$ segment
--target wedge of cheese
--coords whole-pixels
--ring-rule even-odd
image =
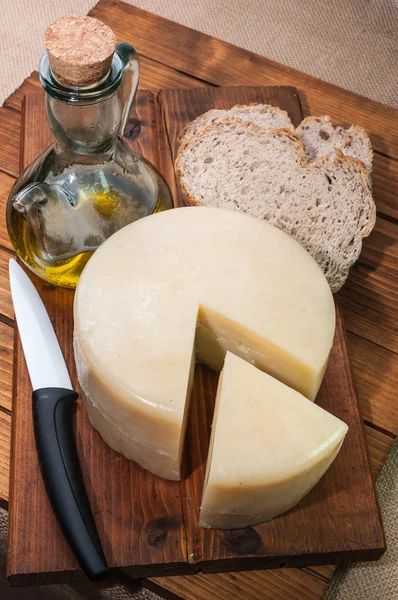
[[[227,529],[246,527],[272,519],[295,506],[316,484],[334,460],[342,444],[348,428],[345,423],[308,400],[299,393],[228,352],[219,381],[209,449],[200,517],[200,526]]]
[[[95,253],[82,273],[75,296],[75,352],[77,369],[89,416],[94,426],[111,447],[158,475],[170,479],[179,479],[181,458],[195,358],[220,372],[227,349],[314,400],[320,384],[333,340],[335,324],[334,302],[328,285],[318,265],[306,251],[288,235],[261,220],[236,212],[204,207],[189,207],[176,209],[153,215],[127,226],[108,239]]]

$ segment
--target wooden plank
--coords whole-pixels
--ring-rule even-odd
[[[385,363],[386,367],[386,374],[397,365],[397,361],[383,360],[383,352],[389,352],[378,346],[351,334],[348,336],[349,342],[349,349],[360,398],[361,398],[361,408],[363,408],[363,398],[362,387],[367,389],[366,381],[362,383],[363,378],[367,379],[370,369],[372,373],[370,388],[377,387],[377,380],[378,366],[372,364],[373,356],[381,353],[380,360],[380,372],[383,373],[381,369]],[[370,454],[376,474],[384,461],[385,457],[393,442],[391,438],[366,426],[365,430],[367,434]],[[8,498],[8,446],[6,443],[6,448],[7,452],[0,453],[0,461],[3,466],[3,473],[7,473],[7,480],[4,476],[2,486],[0,476],[0,498],[5,502]],[[4,420],[0,422],[1,429],[0,436],[3,440],[9,438],[10,434],[9,430],[10,426],[9,420]],[[323,567],[315,567],[311,568],[325,577],[330,577],[336,567],[328,566]],[[362,365],[357,363],[357,355],[358,351],[356,346],[359,341],[360,348],[365,344],[365,354],[362,358],[364,361]],[[391,407],[393,414],[394,405],[390,402],[391,398],[388,397],[386,402],[381,404],[375,412],[376,416],[381,411],[385,411],[387,407]],[[267,573],[264,573],[264,579],[262,583],[260,581],[260,589],[264,589],[266,583]],[[195,578],[195,585],[201,586],[201,579]],[[395,390],[396,386],[392,382],[391,389]],[[159,585],[163,580],[158,579],[156,581]],[[366,419],[371,417],[363,412]],[[384,384],[384,374],[380,379]],[[3,393],[6,387],[2,385]],[[383,427],[383,422],[378,424]],[[3,483],[7,481],[7,486]],[[242,573],[240,576],[245,577]],[[370,346],[367,350],[366,346]]]
[[[155,478],[132,463],[112,453],[90,426],[84,410],[79,406],[76,419],[78,443],[89,494],[110,565],[127,567],[133,564],[135,569],[127,569],[138,577],[155,570],[161,574],[162,564],[167,562],[167,572],[185,569],[189,572],[197,568],[217,569],[264,566],[264,557],[272,555],[268,566],[281,564],[277,553],[290,546],[283,562],[294,564],[295,557],[290,554],[291,540],[286,537],[286,525],[277,520],[249,531],[250,559],[243,564],[239,538],[221,540],[220,532],[213,534],[221,559],[214,568],[208,556],[197,553],[191,536],[188,547],[191,562],[184,565],[186,544],[182,529],[181,501],[190,524],[194,520],[199,502],[199,485],[191,497],[191,508],[184,500],[189,483],[181,482],[181,493],[177,485]],[[32,439],[29,388],[21,352],[18,345],[15,382],[17,402],[15,406],[13,437],[15,441],[12,468],[12,481],[9,573],[15,583],[57,580],[79,576],[77,569],[59,533],[45,497],[39,473]],[[362,433],[358,413],[351,422],[345,411],[343,418],[351,425],[347,443],[348,452],[356,456],[356,475],[333,487],[335,494],[326,494],[321,484],[313,496],[306,499],[299,509],[286,516],[291,531],[303,531],[305,520],[325,504],[325,497],[340,499],[334,505],[346,509],[351,503],[346,502],[344,494],[349,493],[351,501],[356,495],[356,486],[365,483],[364,494],[367,505],[363,507],[361,525],[369,516],[370,538],[363,530],[353,533],[352,524],[355,520],[350,512],[350,538],[357,539],[348,550],[351,558],[357,556],[360,547],[366,546],[365,555],[370,556],[369,547],[381,551],[383,544],[382,533],[375,524],[378,518],[370,474],[364,479],[363,467],[366,456],[363,445],[358,455],[358,442]],[[71,294],[65,290],[50,288],[35,279],[53,317],[67,360],[71,360]],[[160,134],[156,124],[156,105],[148,96],[140,95],[132,125],[141,127],[141,136],[130,138],[137,151],[147,153],[154,162],[160,157],[154,146]],[[215,376],[204,368],[197,368],[196,398],[206,397],[210,405],[215,394]],[[322,513],[322,537],[314,527],[314,539],[308,539],[308,548],[314,549],[315,540],[327,539],[327,532],[339,528],[325,524],[324,511],[338,521],[339,517],[329,505]],[[43,99],[36,95],[26,101],[27,118],[38,121],[43,113]],[[196,99],[203,97],[224,98],[227,92],[213,88],[193,89],[187,105],[193,108],[192,93]],[[284,103],[295,120],[299,120],[297,97],[292,89],[278,92],[292,98]],[[240,91],[235,88],[229,101],[258,99],[259,89]],[[258,553],[252,545],[260,531],[266,536],[267,544]],[[43,144],[47,142],[41,133],[34,137],[30,134],[27,143]],[[41,148],[33,150],[24,147],[24,160],[30,160]],[[262,102],[275,97],[276,90],[263,90]],[[33,499],[30,506],[35,515],[30,514],[23,499],[28,494]],[[130,533],[132,529],[142,541],[137,549]],[[325,479],[329,486],[336,474],[332,467]],[[347,397],[347,388],[337,390],[338,399]],[[341,370],[341,358],[338,353],[331,361],[332,369],[338,360]],[[342,331],[340,323],[338,348],[343,349]],[[326,376],[324,397],[331,396]],[[302,549],[301,561],[310,554]],[[332,551],[327,560],[339,557]],[[334,402],[333,411],[339,410],[338,402]],[[355,402],[350,385],[348,395]],[[343,472],[336,461],[334,469]],[[194,397],[193,410],[198,406]],[[358,497],[357,507],[363,505]],[[164,515],[164,501],[168,507]],[[159,100],[164,101],[163,91]],[[163,516],[159,515],[162,506]]]
[[[0,171],[0,245],[8,249],[12,250],[13,248],[12,244],[9,238],[6,225],[6,208],[8,197],[12,187],[15,182],[15,178],[8,175]]]
[[[299,88],[304,115],[314,115],[329,114],[335,122],[344,125],[355,123],[362,126],[369,133],[374,149],[393,157],[398,158],[398,122],[396,110],[293,69],[181,25],[117,0],[101,0],[92,10],[90,14],[102,20],[113,28],[119,40],[127,41],[133,44],[140,54],[208,82],[221,86],[242,85],[289,85]]]
[[[378,224],[376,235],[376,239],[373,245],[373,239],[371,244],[369,244],[369,248],[366,250],[367,254],[365,254],[365,259],[368,258],[371,263],[375,264],[375,259],[372,254],[373,248],[376,252],[378,251],[377,244],[381,237],[384,233],[385,229],[387,229],[387,236],[390,229],[392,234],[395,230],[395,226],[390,224],[386,225],[386,223],[381,222],[381,225]],[[363,386],[360,390],[362,393],[361,398],[363,399],[363,403],[372,399],[369,393],[369,386],[366,385],[365,381]],[[324,576],[330,576],[333,572],[335,567],[320,567],[316,569]],[[379,374],[384,371],[379,370],[381,366],[380,363],[382,361],[378,361],[377,365],[374,365],[375,369],[372,375],[377,376],[377,370]],[[364,359],[364,357],[358,357],[354,353],[354,362],[356,358],[357,359],[354,365],[358,368],[358,363],[360,358]],[[395,235],[390,235],[392,243],[394,243]],[[372,364],[367,366],[367,372],[373,366]],[[391,407],[391,402],[386,398],[389,407]],[[173,135],[170,135],[171,141],[173,144]],[[357,370],[357,375],[360,376],[361,372]],[[379,347],[372,344],[378,351]],[[393,266],[393,261],[391,261],[391,266]],[[391,389],[395,389],[393,385]],[[384,350],[381,347],[380,350]],[[386,390],[387,388],[389,386],[386,386]],[[380,201],[379,206],[380,208]],[[382,226],[385,225],[385,227]],[[387,246],[387,244],[384,245]],[[358,339],[361,340],[361,338]],[[365,393],[363,393],[366,392],[366,396]],[[174,136],[175,138],[175,133]],[[388,420],[388,415],[387,418]]]
[[[398,356],[389,350],[354,334],[348,332],[348,348],[352,366],[354,378],[358,394],[358,398],[361,414],[364,419],[387,431],[398,434],[398,404],[395,400],[398,387]]]
[[[365,435],[369,450],[370,462],[372,469],[373,475],[376,479],[383,466],[388,454],[392,447],[395,441],[395,438],[380,431],[369,425],[365,425]],[[310,567],[309,570],[319,574],[327,579],[331,578],[336,568],[335,565],[326,565],[318,567]]]
[[[313,573],[317,575],[319,575],[327,580],[330,580],[334,573],[337,567],[336,565],[325,565],[321,566],[312,566],[307,568],[308,571]]]
[[[398,347],[394,323],[395,317],[394,307],[396,300],[396,283],[391,288],[389,279],[383,280],[382,270],[388,274],[397,275],[397,254],[398,250],[397,241],[397,225],[379,217],[375,230],[364,242],[364,248],[361,260],[373,267],[378,266],[378,271],[371,276],[368,269],[359,265],[355,266],[352,270],[348,282],[342,291],[343,299],[343,307],[347,314],[347,327],[363,337],[367,337],[379,344],[383,345],[384,335],[381,331],[387,331],[388,338],[392,338],[389,348],[396,351]],[[140,92],[137,98],[136,114],[132,114],[129,124],[130,132],[139,119],[147,101],[145,92]],[[44,96],[29,97],[27,111],[43,110],[38,105],[44,106]],[[52,139],[48,127],[40,127],[36,133],[44,147],[50,143]],[[373,298],[375,293],[381,299],[382,305],[388,303],[388,297],[384,296],[383,288],[388,288],[388,296],[394,295],[389,305],[389,310],[378,310],[378,305]],[[154,137],[151,144],[149,139],[147,145],[150,149],[150,159],[154,162],[162,159],[157,153]],[[170,145],[174,147],[176,132],[169,117],[167,124],[170,130]],[[134,140],[128,140],[130,147],[141,153],[139,138]],[[24,153],[24,162],[29,163],[36,155],[28,149]],[[382,329],[376,328],[373,318],[374,310],[378,315],[378,320],[383,323]],[[194,97],[189,112],[184,118],[193,118],[195,109]],[[269,101],[281,104],[281,100],[275,91],[275,96]],[[361,312],[356,310],[357,301],[363,304]],[[197,89],[195,96],[199,97],[205,93]],[[180,109],[184,110],[176,105],[173,109],[177,114]],[[166,174],[169,184],[173,187],[173,183]],[[292,115],[296,122],[299,117]],[[153,100],[151,109],[155,110]],[[369,323],[369,332],[365,324]],[[369,301],[369,306],[364,306]]]
[[[54,140],[46,117],[45,100],[45,95],[43,90],[41,93],[33,94],[25,97],[24,116],[23,124],[29,122],[29,135],[25,135],[22,131],[21,164],[24,169],[32,163]]]
[[[20,156],[20,136],[21,116],[19,112],[8,108],[0,108],[0,134],[2,142],[0,146],[0,170],[14,177],[18,176],[19,172]]]
[[[209,575],[184,576],[152,579],[143,582],[144,586],[162,595],[164,590],[171,592],[186,600],[216,598],[220,600],[224,598],[265,599],[273,600],[278,597],[303,599],[308,597],[313,598],[322,598],[327,583],[307,579],[307,573],[312,571],[328,580],[332,577],[336,567],[332,565],[325,565],[308,569],[306,574],[294,569],[274,571]],[[368,444],[373,474],[377,476],[394,442],[393,438],[382,433],[369,426],[365,426],[365,432]],[[293,575],[295,581],[292,590],[290,576]]]
[[[249,599],[249,598],[274,599],[276,592],[274,575],[278,574],[278,590],[284,594],[281,598],[292,598],[296,592],[298,599],[307,598],[306,594],[320,593],[319,598],[323,595],[325,587],[314,582],[299,574],[299,570],[290,569],[288,570],[259,572],[210,575],[186,576],[150,579],[148,585],[144,580],[143,585],[162,595],[162,589],[178,594],[183,600],[193,598],[203,598],[207,600],[211,597],[221,599],[225,596]],[[365,431],[374,477],[378,475],[394,442],[393,438],[367,425]],[[332,565],[310,567],[307,572],[313,572],[328,580],[332,577],[336,567]],[[297,578],[294,592],[290,588],[290,581],[289,576],[294,572]],[[234,586],[232,593],[238,596],[231,595],[229,587],[230,575]],[[305,590],[300,588],[303,583]],[[225,577],[229,578],[227,583],[225,581]]]
[[[156,478],[132,461],[127,461],[108,447],[89,423],[86,412],[79,402],[76,413],[76,435],[79,455],[92,508],[109,565],[118,567],[134,564],[136,577],[144,576],[147,565],[155,565],[164,572],[163,564],[172,562],[176,571],[182,563],[187,561],[182,518],[179,484]],[[13,419],[13,456],[11,468],[10,523],[8,571],[14,584],[71,579],[82,576],[59,530],[45,493],[38,465],[33,436],[31,408],[31,389],[19,340],[16,346],[15,364]],[[52,319],[74,382],[77,387],[72,345],[73,318],[72,313],[73,291],[51,287],[32,275]],[[40,153],[49,141],[40,129],[33,136],[31,123],[42,122],[44,107],[42,95],[27,96],[26,106],[29,132],[24,141],[24,160],[29,161]],[[133,140],[132,145],[148,157],[156,158],[153,148],[153,139],[158,136],[153,108],[147,92],[143,102],[138,96],[136,117],[141,125],[140,141]],[[145,128],[154,128],[154,132],[147,132]]]
[[[147,586],[161,594],[163,588],[177,593],[186,594],[191,590],[197,594],[194,598],[204,597],[208,600],[207,591],[209,585],[215,586],[221,584],[221,593],[224,589],[225,574],[214,575],[159,578],[149,581],[153,583]],[[0,412],[0,505],[7,508],[8,494],[10,441],[11,419],[9,415]],[[379,432],[370,426],[365,426],[365,431],[368,443],[372,466],[375,476],[379,472],[394,441],[391,437]],[[248,572],[230,574],[234,583],[242,593],[248,588],[251,594],[258,594],[260,598],[273,600],[274,589],[269,580],[270,572],[261,572],[256,572],[256,579],[251,579],[249,584],[247,580]],[[329,579],[335,570],[335,566],[311,567],[310,569]],[[295,569],[287,571],[275,571],[271,573],[282,573],[282,578],[278,584],[282,589],[290,593],[290,582],[286,583],[286,579]],[[305,578],[303,582],[306,588],[312,589],[312,581]],[[216,593],[213,597],[221,598]],[[185,594],[179,598],[187,598]],[[300,594],[305,593],[301,589]],[[246,600],[251,596],[245,596]],[[298,598],[306,597],[302,595]]]
[[[0,503],[4,506],[8,499],[9,444],[11,424],[10,417],[0,413]],[[377,431],[367,425],[365,428],[371,460],[375,475],[378,473],[394,440],[390,437]],[[219,581],[218,577],[224,578],[224,575],[208,575],[201,577],[195,576],[172,578],[158,578],[152,581],[158,586],[167,586],[167,589],[175,590],[184,590],[193,579],[194,586],[193,591],[196,587],[197,598],[207,591],[201,591],[203,581],[214,580],[215,582]],[[378,352],[379,347],[353,335],[349,335],[349,348],[354,370],[356,373],[356,349],[354,339],[371,346],[366,353],[367,357],[371,359],[374,351]],[[268,577],[268,572],[258,572],[258,594],[267,593]],[[330,566],[315,567],[311,569],[325,577],[331,577],[336,567]],[[369,363],[365,362],[355,378],[359,392],[361,398],[361,387],[360,382],[369,369]],[[234,580],[243,590],[247,586],[246,573],[235,573]],[[390,367],[394,367],[398,361],[393,362],[387,361]],[[157,587],[157,591],[161,593],[161,589]],[[377,375],[376,368],[373,376]],[[385,410],[386,404],[381,407]],[[282,574],[286,576],[286,570]],[[380,379],[384,381],[384,376]],[[377,379],[375,383],[377,387]]]
[[[186,519],[188,539],[188,554],[193,562],[203,568],[202,564],[212,560],[236,557],[235,551],[239,544],[234,538],[233,545],[220,530],[198,530],[198,510],[194,508],[200,505],[208,443],[204,430],[209,436],[212,417],[213,405],[212,401],[216,391],[216,377],[207,369],[198,369],[197,377],[200,382],[194,390],[187,436],[191,443],[186,447],[187,459],[187,476],[182,483],[186,490],[182,495]],[[205,88],[188,91],[176,90],[163,90],[159,96],[162,107],[173,157],[175,157],[178,146],[180,132],[185,125],[198,115],[212,107],[227,108],[237,102],[237,88],[226,88],[218,89]],[[284,516],[284,531],[278,531],[278,520],[258,526],[241,537],[240,542],[252,544],[251,552],[254,556],[258,550],[255,546],[254,532],[259,535],[259,540],[265,539],[275,556],[283,553],[282,548],[286,541],[294,554],[299,549],[294,547],[294,536],[289,537],[288,543],[284,536],[286,532],[303,528],[297,512],[294,512],[295,525],[289,522],[290,513]],[[340,389],[338,397],[334,397],[334,388],[333,377],[328,369],[323,386],[318,396],[318,402],[328,410],[336,411],[342,398],[346,399],[349,394],[349,388]],[[288,110],[294,123],[301,121],[301,114],[287,105],[282,106],[282,97],[276,97],[277,91],[272,87],[272,100],[267,97],[267,103],[275,103]],[[245,103],[251,101],[266,101],[259,98],[260,88],[245,88],[247,96],[240,102]],[[354,441],[360,444],[363,439],[361,422],[357,411],[350,427],[359,429],[360,437]],[[347,422],[349,410],[346,404],[340,416]],[[317,528],[317,519],[315,514],[311,515],[312,531]],[[353,444],[345,458],[345,464],[350,464]],[[333,506],[323,509],[323,515],[331,514],[335,511]],[[362,455],[363,469],[367,466],[366,450]],[[318,501],[314,501],[308,496],[311,507],[319,505]],[[315,538],[319,540],[326,534],[322,531]],[[280,96],[286,93],[286,88],[280,88]],[[321,500],[327,502],[328,495],[324,493]],[[343,355],[336,357],[336,368]],[[332,519],[335,524],[339,517],[334,514]],[[368,500],[365,495],[362,500],[366,506]],[[344,368],[340,363],[339,378]],[[341,452],[343,462],[346,445]],[[347,537],[352,534],[352,520],[349,524],[351,532]],[[335,530],[335,525],[331,525],[329,531]],[[354,397],[352,407],[356,407],[356,401]],[[357,527],[362,530],[363,521]],[[343,482],[338,488],[345,488]],[[345,360],[349,360],[344,350]],[[328,386],[328,376],[332,377]],[[304,511],[312,510],[306,506]],[[249,94],[258,94],[254,98]],[[332,355],[330,364],[334,364]],[[368,484],[372,486],[370,476]],[[353,476],[350,470],[349,479]]]
[[[349,331],[380,345],[394,352],[398,352],[397,310],[398,302],[398,280],[379,271],[370,268],[360,263],[358,263],[352,267],[347,281],[339,293],[346,326]]]
[[[0,315],[3,315],[8,321],[12,320],[14,315],[9,287],[8,270],[8,262],[10,258],[10,253],[0,248]]]
[[[302,114],[296,88],[289,87],[271,87],[265,88],[254,86],[239,88],[234,87],[226,88],[201,88],[190,90],[188,95],[187,90],[163,90],[158,97],[163,108],[170,146],[172,150],[172,156],[174,160],[179,146],[179,136],[184,125],[188,123],[204,112],[214,107],[225,109],[230,108],[239,102],[243,104],[249,104],[253,102],[264,102],[264,95],[266,90],[267,103],[275,105],[288,112],[293,124],[298,125],[302,119]]]
[[[381,216],[378,216],[375,227],[370,236],[364,239],[360,260],[363,263],[382,273],[398,278],[398,221],[391,221],[387,220]]]
[[[140,81],[139,85],[140,89],[148,90],[155,93],[161,89],[170,87],[183,88],[198,87],[208,85],[207,83],[189,75],[172,68],[160,62],[158,62],[144,56],[140,56]],[[18,111],[22,111],[22,106],[25,95],[29,95],[37,93],[43,93],[43,89],[40,82],[38,71],[34,71],[4,102],[4,106]]]
[[[387,456],[395,441],[395,438],[387,435],[371,426],[365,425],[365,431],[366,437],[369,448],[370,461],[374,477],[376,478],[380,472]]]
[[[187,88],[202,87],[208,85],[207,82],[199,80],[195,77],[179,71],[160,62],[155,61],[145,56],[140,56],[140,80],[139,85],[140,89],[145,89],[155,93],[161,89],[170,88]]]
[[[374,197],[378,211],[398,220],[398,161],[387,156],[382,155],[375,152],[373,158],[373,168],[372,172],[373,190]]]
[[[162,134],[161,125],[158,118],[158,109],[155,96],[149,91],[140,89],[137,93],[135,105],[131,113],[125,132],[125,139],[130,148],[138,154],[144,154],[149,161],[157,165],[161,163],[162,157],[159,148],[159,138]],[[45,113],[45,97],[43,93],[26,96],[24,113],[26,122],[32,123],[30,130],[30,136],[36,140],[34,144],[24,144],[22,148],[22,160],[24,165],[29,165],[38,155],[37,148],[47,148],[54,140],[47,121],[38,124],[36,117],[40,114],[42,119]]]
[[[172,160],[174,161],[179,144],[179,137],[181,130],[181,123],[188,123],[199,115],[215,106],[226,109],[237,103],[263,102],[264,98],[263,88],[249,86],[244,88],[200,88],[190,91],[188,103],[186,99],[186,90],[163,90],[158,95],[158,102],[162,107],[164,124],[167,130],[167,137]],[[267,103],[277,105],[288,112],[293,123],[297,124],[301,121],[302,115],[295,88],[271,87],[267,89]],[[174,180],[174,170],[167,179],[177,203],[181,206],[184,202],[180,193],[178,183]]]
[[[296,569],[286,570],[256,571],[216,574],[200,574],[192,576],[182,576],[152,579],[143,582],[144,586],[162,595],[164,589],[184,600],[306,600],[321,600],[326,588],[326,583],[306,572]]]
[[[23,82],[4,102],[4,106],[18,111],[22,111],[22,105],[24,100],[24,96],[28,94],[40,93],[44,92],[39,80],[39,75],[38,71],[34,71],[30,76],[26,78]]]
[[[365,425],[365,434],[368,446],[371,465],[373,474],[376,479],[381,470],[386,458],[394,443],[394,438],[379,431],[368,425]],[[314,571],[329,580],[332,576],[337,566],[331,565],[324,565],[326,566],[312,567],[308,570]]]
[[[390,207],[392,211],[396,210],[396,206],[394,193],[391,193],[390,196],[391,203],[387,205],[387,209],[385,208],[380,208],[380,202],[381,201],[377,200],[378,208],[379,210],[383,210],[386,214],[390,214],[390,216],[396,216],[396,213],[388,213],[388,207]],[[386,181],[385,186],[387,192],[392,189],[391,185]],[[246,598],[247,597],[245,593],[246,587],[245,585],[242,589],[243,591],[242,595]],[[376,175],[374,172],[374,179],[376,179]],[[376,161],[378,157],[376,154],[375,161]],[[381,160],[384,160],[384,157],[380,157]],[[393,164],[389,159],[385,159]],[[216,578],[220,576],[211,576]],[[377,188],[377,183],[374,187]],[[380,173],[383,173],[382,169]],[[289,597],[295,597],[290,595]],[[197,598],[196,594],[194,597]],[[285,576],[285,573],[282,575]],[[215,597],[215,593],[214,595],[213,597]],[[260,574],[263,575],[263,573]],[[184,578],[187,579],[189,578]],[[265,596],[260,596],[263,597]]]
[[[133,463],[123,459],[104,444],[89,423],[86,412],[79,402],[76,412],[76,436],[80,460],[91,505],[109,566],[121,566],[130,562],[133,555],[136,564],[163,563],[166,547],[168,556],[174,555],[177,564],[184,559],[184,549],[180,544],[178,513],[180,506],[178,482],[166,488],[162,479],[156,479]],[[18,341],[16,370],[18,377],[16,382],[18,401],[13,408],[13,437],[19,441],[15,444],[11,470],[10,521],[8,567],[11,583],[15,585],[56,581],[73,580],[75,575],[82,576],[57,525],[45,493],[38,465],[32,430],[31,401],[30,386],[21,348]],[[69,365],[73,364],[71,339],[72,309],[73,292],[64,289],[62,295],[57,291],[47,289],[47,307],[54,323],[58,337],[63,340],[62,348]],[[47,577],[34,573],[46,568],[50,563],[52,574]],[[35,279],[35,283],[43,295],[45,284]],[[92,447],[97,447],[96,457],[92,456]],[[77,385],[75,371],[71,380]],[[14,494],[17,486],[20,494]],[[98,447],[102,447],[103,452],[98,452]],[[32,509],[26,510],[27,503]],[[172,516],[169,520],[168,510]]]
[[[240,532],[240,536],[229,538],[230,533],[217,530],[198,530],[198,513],[203,485],[204,468],[207,452],[207,442],[204,430],[209,437],[212,414],[212,400],[215,396],[216,378],[210,370],[203,368],[197,370],[201,383],[194,388],[187,438],[191,443],[186,446],[187,461],[186,476],[182,483],[186,490],[182,497],[186,517],[188,553],[192,560],[201,568],[212,560],[236,557],[236,548],[244,555],[244,545],[241,550],[239,544],[249,544],[253,564],[256,556],[261,553],[267,557],[267,549],[257,549],[256,541],[267,540],[268,547],[273,556],[284,555],[283,547],[288,546],[292,555],[298,554],[305,544],[301,536],[297,539],[295,532],[306,531],[305,523],[311,522],[311,535],[307,532],[305,537],[311,540],[312,554],[307,558],[308,564],[317,564],[316,554],[327,539],[327,546],[341,547],[340,534],[346,543],[366,535],[365,517],[372,494],[372,479],[367,469],[367,456],[359,414],[349,406],[348,397],[356,404],[350,379],[348,359],[340,339],[344,334],[338,319],[336,339],[323,384],[317,398],[317,403],[346,422],[350,429],[340,454],[321,481],[299,505],[281,518]],[[363,496],[358,490],[364,485],[363,474],[367,480]],[[285,563],[291,566],[289,553],[285,553]],[[317,509],[322,511],[322,520],[317,517]],[[338,559],[337,553],[330,560]],[[355,462],[355,470],[350,466]]]
[[[0,410],[4,409],[11,412],[12,386],[13,347],[14,330],[12,326],[0,322]]]
[[[4,412],[0,411],[0,506],[6,509],[9,495],[9,478],[10,456],[10,445],[11,423],[11,416]]]
[[[372,177],[374,182],[374,195],[378,210],[390,216],[398,218],[398,162],[379,154],[375,153]],[[140,57],[141,69],[140,88],[156,91],[162,88],[178,87],[187,88],[202,86],[206,83],[146,57]],[[36,72],[26,79],[22,85],[6,102],[6,106],[11,106],[19,110],[21,109],[24,94],[34,92],[43,93],[38,77],[38,73]]]

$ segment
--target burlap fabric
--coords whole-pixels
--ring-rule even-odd
[[[233,0],[126,0],[131,3],[165,17],[265,56],[381,102],[398,107],[398,2],[392,0]],[[96,0],[40,0],[0,0],[1,17],[0,24],[0,105],[37,66],[43,47],[42,39],[45,28],[58,17],[86,13],[94,6]],[[327,600],[355,600],[398,599],[398,446],[395,446],[377,484],[381,495],[389,549],[385,557],[376,564],[360,564],[338,572],[327,592]],[[32,589],[11,589],[5,579],[5,561],[7,526],[7,512],[0,510],[0,599],[5,600],[45,600],[56,599],[81,600],[85,598],[124,600],[154,600],[157,596],[132,584],[101,588],[86,584],[79,586],[51,586]],[[132,42],[135,27],[132,23]]]
[[[398,0],[164,0],[126,0],[131,3],[165,17],[265,56],[391,106],[398,106],[397,72],[398,68]],[[42,37],[44,29],[56,18],[73,14],[84,14],[95,4],[95,0],[63,0],[59,2],[52,0],[0,0],[1,16],[0,25],[0,104],[36,68],[43,49]],[[134,41],[134,24],[132,23],[131,40]]]

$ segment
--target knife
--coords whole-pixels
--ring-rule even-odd
[[[73,389],[63,355],[47,311],[35,287],[27,275],[13,258],[9,262],[10,285],[16,320],[32,386],[33,423],[37,450],[42,476],[51,505],[65,538],[78,562],[85,573],[93,582],[105,578],[108,568],[89,503],[80,467],[73,430],[73,415],[78,395]]]

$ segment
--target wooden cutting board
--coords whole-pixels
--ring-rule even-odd
[[[320,405],[346,422],[350,428],[342,450],[319,484],[290,512],[265,524],[233,531],[205,530],[198,527],[199,510],[217,380],[217,375],[206,367],[197,366],[185,448],[184,477],[181,482],[170,482],[156,477],[111,450],[91,426],[80,402],[76,411],[76,434],[78,449],[88,493],[107,560],[116,573],[122,571],[139,578],[181,574],[338,563],[379,559],[386,547],[379,509],[368,461],[367,451],[352,378],[340,309],[337,304],[337,324],[335,340],[326,374],[317,399]],[[8,571],[11,583],[17,585],[78,580],[82,575],[58,528],[43,487],[34,445],[31,410],[31,388],[19,340],[16,333],[14,365],[14,382]],[[178,147],[178,136],[184,126],[199,114],[213,107],[228,108],[237,103],[263,102],[279,106],[287,111],[296,125],[302,118],[299,96],[295,88],[281,87],[217,88],[210,87],[188,90],[163,90],[156,97],[149,92],[139,92],[134,113],[127,128],[127,140],[131,147],[151,161],[163,172],[174,194],[176,206],[184,203],[175,182],[172,159]],[[74,383],[77,387],[72,347],[72,291],[52,287],[31,275],[51,316]],[[41,94],[25,97],[21,166],[26,167],[51,141],[51,134],[45,124],[44,98]]]

